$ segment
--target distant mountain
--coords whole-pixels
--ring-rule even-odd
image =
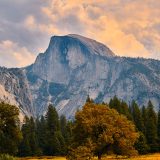
[[[94,40],[77,35],[71,35],[61,36],[54,36],[51,38],[49,46],[45,53],[39,54],[34,64],[31,65],[25,68],[13,69],[0,68],[0,87],[7,92],[9,99],[13,98],[21,107],[25,113],[39,116],[40,115],[44,114],[49,103],[53,103],[60,114],[65,114],[68,118],[72,118],[77,109],[81,108],[85,102],[88,94],[97,102],[107,102],[115,95],[129,103],[134,99],[141,105],[148,103],[149,98],[158,109],[160,102],[160,61],[151,59],[118,57],[106,46]],[[2,98],[4,94],[0,94]]]

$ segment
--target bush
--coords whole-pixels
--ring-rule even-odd
[[[14,158],[14,157],[7,154],[0,154],[0,160],[16,160],[16,158]]]
[[[66,160],[85,160],[83,159],[88,160],[92,160],[93,156],[91,149],[86,147],[87,146],[80,146],[74,149],[71,149],[70,147],[70,149],[66,158],[68,159]]]

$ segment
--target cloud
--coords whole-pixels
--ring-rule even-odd
[[[24,47],[34,58],[40,51],[44,52],[48,45],[49,40],[52,35],[63,35],[71,33],[78,34],[95,39],[105,44],[110,48],[118,55],[122,56],[141,57],[148,57],[160,59],[160,17],[159,19],[160,11],[160,1],[150,0],[141,1],[137,0],[117,0],[113,1],[105,0],[47,0],[15,0],[11,2],[10,0],[1,0],[0,3],[0,35],[1,46],[6,41],[10,41],[14,44],[16,44],[17,50],[21,51]],[[8,54],[6,49],[3,53],[3,57]],[[18,61],[12,65],[20,66]],[[9,63],[2,58],[4,60],[3,65]],[[24,61],[24,65],[28,63]]]
[[[118,7],[116,6],[120,6],[121,1],[107,2],[102,0],[100,4],[99,1],[92,1],[89,3],[85,1],[82,1],[78,3],[78,1],[57,1],[55,0],[50,2],[50,7],[44,7],[42,10],[51,21],[55,24],[57,24],[57,28],[61,29],[62,31],[64,30],[60,27],[65,25],[65,32],[67,31],[66,30],[71,31],[75,31],[75,33],[83,34],[84,35],[98,40],[104,43],[110,47],[115,53],[122,56],[141,57],[150,57],[151,55],[144,45],[144,44],[139,41],[134,34],[126,31],[121,27],[123,26],[119,24],[118,17],[112,13]],[[104,6],[109,8],[111,8],[106,11],[103,10]],[[56,8],[53,7],[56,6]]]
[[[1,66],[11,67],[15,66],[13,67],[23,67],[28,65],[29,64],[33,63],[35,59],[35,55],[34,55],[28,51],[25,47],[21,47],[17,44],[9,40],[4,41],[0,42],[0,62]]]

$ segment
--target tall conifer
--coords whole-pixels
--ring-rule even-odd
[[[157,140],[158,142],[157,129],[157,116],[154,110],[154,107],[151,101],[148,102],[147,111],[147,116],[146,131],[146,135],[147,141],[149,145],[150,149],[151,152],[155,152],[158,151],[158,147]]]
[[[144,128],[143,120],[142,117],[141,112],[139,108],[139,107],[135,101],[132,101],[131,109],[133,120],[138,130],[139,131],[143,132]]]
[[[160,108],[159,106],[158,116],[158,120],[157,129],[158,138],[159,148],[159,152],[160,150]]]

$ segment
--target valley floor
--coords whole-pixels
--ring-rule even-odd
[[[156,153],[158,154],[153,154],[140,156],[129,158],[121,157],[117,157],[117,158],[113,156],[108,156],[103,158],[102,160],[118,160],[116,159],[123,160],[160,160],[160,153]],[[39,157],[35,158],[31,157],[33,158],[20,158],[17,160],[66,160],[66,158],[64,157]],[[97,158],[94,159],[97,160]]]

